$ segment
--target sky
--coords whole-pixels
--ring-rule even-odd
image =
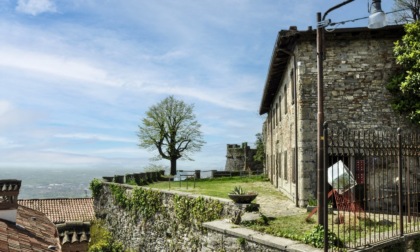
[[[192,104],[206,142],[201,151],[192,155],[193,161],[178,161],[178,169],[223,170],[226,162],[226,145],[247,142],[253,148],[257,133],[261,132],[265,116],[258,113],[272,52],[278,31],[297,25],[299,30],[307,30],[309,26],[316,28],[316,14],[342,2],[337,0],[304,0],[300,1],[276,0],[126,0],[0,0],[0,168],[80,167],[84,169],[105,167],[131,169],[140,169],[155,164],[169,166],[169,161],[156,162],[151,159],[157,154],[138,147],[138,126],[149,107],[172,95],[188,104]],[[328,17],[336,22],[368,16],[368,0],[357,0],[331,13]],[[383,0],[382,6],[385,12],[392,10],[393,0]],[[351,27],[367,26],[367,19],[345,24]]]

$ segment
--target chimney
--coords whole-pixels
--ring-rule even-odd
[[[18,203],[18,196],[21,185],[21,180],[11,179],[6,180],[0,180],[0,219],[16,223],[16,219]]]

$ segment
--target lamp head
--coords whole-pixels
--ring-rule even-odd
[[[381,28],[387,25],[386,16],[386,15],[381,8],[381,0],[372,0],[372,4],[369,19],[368,28],[371,29],[376,29]]]

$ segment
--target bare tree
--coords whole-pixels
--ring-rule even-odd
[[[394,6],[393,8],[395,12],[394,15],[396,24],[397,23],[410,23],[418,21],[420,17],[420,0],[394,0]]]
[[[193,112],[193,105],[186,104],[181,100],[176,100],[173,96],[169,96],[157,104],[150,107],[146,113],[146,117],[142,121],[142,125],[139,125],[138,137],[140,142],[139,146],[151,150],[158,150],[157,159],[169,159],[171,164],[170,171],[171,175],[176,175],[177,159],[185,159],[192,160],[187,154],[199,151],[204,143],[200,129],[201,125],[197,121]]]

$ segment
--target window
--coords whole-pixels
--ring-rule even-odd
[[[292,165],[292,183],[296,183],[296,152],[295,150],[297,149],[293,148],[292,149],[293,156]]]
[[[284,99],[283,97],[284,101],[284,104],[285,114],[287,114],[287,85],[285,85],[284,90]]]
[[[278,188],[278,184],[279,176],[278,172],[279,170],[279,153],[276,153],[276,167],[275,165],[276,173],[275,171],[276,175],[276,182],[275,187]]]
[[[271,169],[267,169],[270,167],[270,157],[267,153],[266,156],[266,164],[265,168],[266,172],[270,174],[270,176],[271,180],[270,178],[271,184],[273,180],[272,171]]]
[[[294,73],[294,69],[292,69],[290,73],[290,80],[292,81],[290,81],[292,89],[292,97],[291,104],[294,104],[295,100],[295,82]]]
[[[277,123],[276,120],[276,111],[274,106],[273,105],[272,116],[272,125],[273,129],[274,129]]]
[[[275,165],[276,163],[275,156],[273,153],[271,156],[271,171],[272,179],[271,183],[273,184],[274,182],[273,180],[275,177],[274,178],[275,174]]]
[[[280,104],[279,109],[279,113],[278,111],[279,115],[279,123],[281,120],[281,96],[279,96],[279,100],[278,103]]]
[[[279,154],[278,167],[278,174],[279,172],[278,177],[281,178],[282,176],[282,171],[281,167],[282,155],[281,153],[277,153]]]
[[[274,123],[275,123],[273,119],[274,119],[273,116],[273,111],[272,109],[269,113],[270,121],[270,130],[273,131],[274,127]]]
[[[278,125],[278,111],[277,113],[278,109],[278,103],[276,103],[275,110],[276,116],[275,121],[276,119],[276,125]]]
[[[284,179],[287,180],[288,180],[288,171],[287,162],[288,164],[287,159],[287,151],[285,151],[284,154]]]

